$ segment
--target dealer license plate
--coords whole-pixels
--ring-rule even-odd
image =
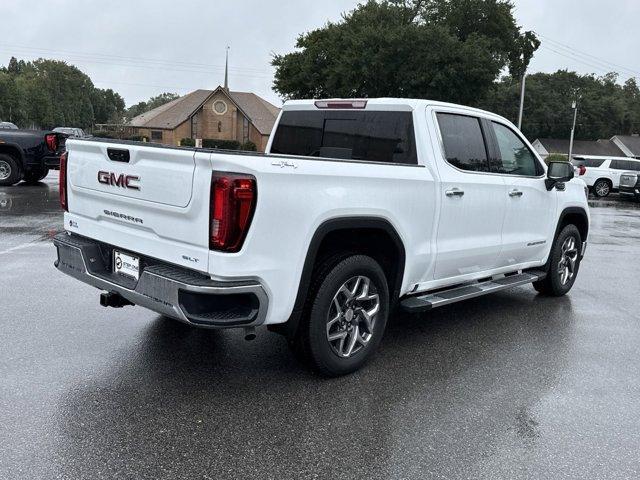
[[[137,280],[139,279],[139,257],[134,256],[115,250],[114,251],[114,272]]]

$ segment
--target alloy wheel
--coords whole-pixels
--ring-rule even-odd
[[[572,278],[574,278],[579,251],[578,253],[577,243],[575,237],[569,236],[563,243],[561,250],[561,258],[558,264],[558,273],[560,281],[563,286],[567,285]]]
[[[351,357],[364,348],[371,340],[375,326],[377,314],[380,310],[380,300],[375,285],[367,276],[356,276],[346,281],[338,290],[333,299],[327,316],[326,337],[334,353],[343,358]]]
[[[610,188],[608,183],[603,181],[604,182],[599,182],[596,186],[596,191],[597,195],[603,197],[608,195],[610,191]]]
[[[11,175],[12,172],[11,165],[7,162],[3,160],[0,160],[0,180],[4,180],[8,179]]]

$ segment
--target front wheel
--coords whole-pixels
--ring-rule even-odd
[[[534,288],[540,293],[552,296],[562,296],[569,292],[575,283],[581,262],[580,253],[582,246],[582,241],[580,233],[575,225],[567,225],[560,233],[555,241],[550,254],[550,258],[547,276],[544,280],[538,281],[533,283]]]
[[[298,350],[304,352],[306,358],[317,371],[326,376],[339,376],[355,372],[370,359],[380,342],[386,326],[389,308],[389,297],[387,281],[384,272],[378,263],[370,257],[362,255],[352,255],[334,264],[320,266],[314,279],[305,311],[296,340]]]

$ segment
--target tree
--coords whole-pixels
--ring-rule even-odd
[[[628,81],[622,87],[617,81],[617,76],[614,72],[599,78],[593,75],[581,75],[563,69],[552,74],[538,73],[527,76],[527,93],[524,118],[522,130],[529,139],[542,138],[569,138],[573,118],[572,101],[579,96],[576,132],[576,139],[593,140],[610,137],[616,134],[626,134],[637,133],[640,126],[640,93],[634,80]],[[508,76],[495,83],[487,96],[480,102],[480,106],[500,114],[513,121],[518,117],[519,79]]]
[[[513,58],[522,56],[525,48],[536,50],[535,35],[530,32],[522,35],[513,17],[511,3],[503,0],[370,0],[344,16],[341,22],[328,24],[324,27],[302,35],[298,39],[295,52],[275,56],[272,63],[276,68],[274,89],[285,98],[322,97],[363,97],[386,96],[430,98],[474,105],[487,94],[503,68],[516,66]]]
[[[178,94],[174,93],[165,92],[154,97],[152,97],[147,101],[140,102],[137,104],[133,105],[127,109],[126,115],[129,120],[135,117],[153,109],[163,105],[180,97]]]
[[[125,103],[122,97],[111,89],[94,89],[92,93],[92,101],[94,112],[95,123],[100,124],[113,124],[124,123],[125,111]]]
[[[12,57],[6,68],[0,68],[0,120],[10,120],[22,127],[31,127],[52,128],[58,126],[67,126],[89,128],[95,123],[108,123],[122,121],[124,114],[124,99],[112,90],[103,90],[95,88],[90,78],[77,68],[62,61],[43,59],[27,62]]]

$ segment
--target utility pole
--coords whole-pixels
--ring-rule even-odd
[[[522,128],[523,113],[524,105],[525,94],[526,78],[526,72],[524,72],[522,76],[521,85],[520,105],[519,109],[518,124],[518,129],[521,130]]]
[[[573,151],[573,147],[575,131],[577,116],[577,99],[578,101],[577,97],[576,100],[574,100],[572,104],[572,108],[574,109],[574,115],[572,128],[571,130],[570,141],[568,157],[568,161],[571,162],[572,158]]]

